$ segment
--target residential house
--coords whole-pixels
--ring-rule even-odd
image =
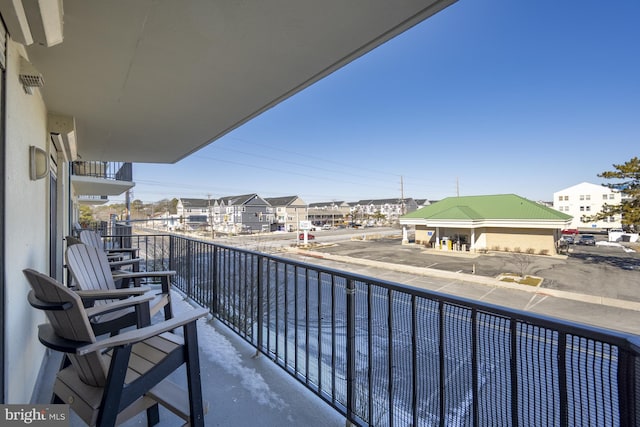
[[[332,201],[328,202],[322,202],[310,203],[308,206],[308,218],[314,225],[320,225],[329,224],[333,226],[344,225],[351,212],[351,207],[347,202],[341,201]]]
[[[397,198],[389,199],[363,200],[356,202],[352,208],[353,219],[358,222],[371,222],[369,221],[383,222],[389,224],[397,224],[400,217],[405,214],[412,212],[418,209],[418,203],[412,198],[407,198],[403,199]]]
[[[182,198],[178,198],[177,209],[177,214],[182,228],[197,228],[208,225],[212,222],[212,206],[214,202],[210,199]]]
[[[571,222],[567,228],[582,230],[606,230],[614,228],[621,228],[621,215],[613,215],[607,218],[600,220],[595,220],[591,218],[602,211],[605,205],[619,205],[622,199],[622,195],[619,191],[611,189],[605,186],[582,182],[582,183],[554,192],[553,199],[553,208],[557,210],[573,217]]]
[[[415,199],[416,204],[418,205],[418,209],[429,205],[436,202],[436,200],[433,200],[431,201],[427,199]]]
[[[254,232],[267,232],[271,230],[271,225],[274,220],[273,210],[268,202],[254,193],[243,195],[222,197],[216,200],[216,205],[219,209],[221,223],[213,223],[216,230],[229,233]]]
[[[561,229],[566,228],[572,219],[569,215],[513,194],[477,196],[450,197],[406,215],[400,219],[400,224],[415,226],[415,243],[443,250],[457,249],[462,250],[493,250],[523,252],[542,254],[554,254]]]
[[[271,206],[274,217],[274,229],[282,231],[297,231],[301,221],[307,221],[307,205],[299,196],[286,196],[281,197],[265,198],[265,200]]]

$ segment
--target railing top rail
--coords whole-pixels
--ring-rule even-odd
[[[71,165],[71,174],[77,176],[82,176],[106,179],[122,181],[132,181],[132,164],[128,162],[88,161],[73,161]]]
[[[345,279],[360,282],[419,297],[474,310],[480,313],[484,313],[544,328],[556,330],[560,333],[580,336],[609,343],[640,356],[640,336],[590,325],[565,320],[539,314],[478,301],[458,296],[445,294],[437,291],[422,289],[398,283],[350,272],[312,264],[279,256],[267,254],[257,251],[245,249],[173,234],[160,233],[156,234],[132,235],[143,237],[167,237],[189,241],[199,244],[211,245],[226,250],[230,250],[268,259],[272,261],[341,277]]]

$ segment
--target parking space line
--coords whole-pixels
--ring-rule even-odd
[[[480,295],[479,300],[483,300],[484,298],[488,296],[498,288],[491,288],[490,290],[481,296]]]
[[[532,303],[533,301],[539,295],[533,295],[527,304],[524,308],[524,310],[529,310],[531,309],[543,301],[548,298],[548,295],[545,295],[535,303]]]

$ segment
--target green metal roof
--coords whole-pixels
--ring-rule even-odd
[[[458,197],[450,197],[403,216],[402,219],[456,220],[538,220],[563,221],[573,218],[569,215],[565,214],[543,205],[513,194],[472,196]]]

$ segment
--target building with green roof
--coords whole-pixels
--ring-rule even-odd
[[[563,228],[567,228],[572,220],[571,216],[514,194],[454,197],[447,198],[401,217],[400,224],[415,226],[415,243],[446,250],[456,249],[465,250],[495,250],[550,254],[555,253],[557,241]]]

